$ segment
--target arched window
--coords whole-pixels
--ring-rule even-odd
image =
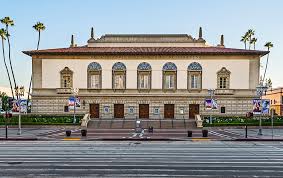
[[[222,67],[221,70],[220,69],[217,73],[217,88],[220,89],[229,89],[230,87],[230,76],[231,72],[224,67]]]
[[[114,90],[117,89],[126,89],[126,66],[122,63],[120,62],[115,63],[112,67],[112,87]]]
[[[87,69],[88,83],[88,88],[93,89],[101,89],[102,73],[101,75],[102,69],[100,64],[96,62],[93,62],[89,64]]]
[[[188,89],[202,89],[202,67],[199,63],[195,62],[192,62],[188,67]]]
[[[64,68],[64,69],[60,71],[61,79],[61,88],[72,88],[73,86],[73,72],[67,67]]]
[[[177,89],[177,68],[175,64],[171,62],[166,62],[168,63],[164,64],[163,69],[163,89],[168,90],[173,90]]]
[[[150,64],[146,62],[143,62],[139,64],[137,68],[137,74],[138,78],[137,83],[138,89],[151,89],[151,71],[152,69]]]

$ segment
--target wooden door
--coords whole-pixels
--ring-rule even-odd
[[[199,104],[190,104],[189,107],[189,117],[190,119],[194,119],[196,114],[199,114]]]
[[[124,118],[124,104],[114,104],[114,118]]]
[[[149,104],[139,104],[139,118],[142,119],[149,119]]]
[[[167,119],[174,119],[174,104],[165,104],[164,107],[164,118]]]
[[[90,110],[90,117],[93,118],[99,118],[99,104],[90,104],[90,108],[89,106]]]

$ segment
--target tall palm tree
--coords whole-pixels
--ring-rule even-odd
[[[45,27],[43,23],[39,22],[37,22],[33,27],[38,33],[38,37],[37,48],[38,51],[39,47],[40,41],[41,37],[40,39],[41,35],[41,31],[45,30],[46,27]],[[29,102],[31,89],[32,81],[32,74],[31,76],[29,86],[28,94],[27,105],[28,107]]]
[[[2,47],[3,59],[7,74],[9,82],[12,95],[12,96],[14,100],[14,93],[12,84],[11,80],[10,75],[6,61],[5,55],[4,40],[6,40],[7,35],[7,31],[6,30],[2,28],[1,30],[0,28],[0,34],[2,41]]]
[[[245,48],[246,50],[246,44],[249,39],[247,31],[241,38],[241,42],[244,42]]]
[[[7,36],[8,46],[8,52],[10,67],[14,83],[14,87],[15,89],[17,85],[15,77],[12,63],[11,58],[11,47],[10,40],[9,36],[10,36],[8,28],[10,26],[14,26],[14,21],[9,17],[4,17],[4,18],[0,20],[2,24],[4,24],[6,27]],[[17,98],[18,100],[18,95]]]
[[[257,41],[257,38],[252,38],[250,42],[251,45],[254,45],[254,51],[255,49],[255,45]]]
[[[45,30],[46,27],[45,27],[43,23],[39,22],[37,22],[33,27],[38,33],[38,37],[37,50],[39,49],[40,38],[41,36],[41,31]]]
[[[270,53],[268,53],[267,58],[265,69],[263,79],[264,82],[265,78],[266,73],[269,60],[269,55]],[[272,42],[268,42],[263,46],[267,47],[268,51],[269,52],[270,52],[270,50],[273,46]]]
[[[251,29],[250,28],[247,32],[248,38],[250,42],[251,42],[252,38],[255,33],[255,31]],[[251,47],[251,43],[249,45],[249,51]]]

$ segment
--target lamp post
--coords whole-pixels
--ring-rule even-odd
[[[74,97],[74,109],[73,122],[75,125],[76,121],[76,115],[75,117],[76,113],[76,100],[77,100],[76,96],[77,96],[79,92],[79,88],[73,88],[71,89]]]
[[[24,92],[25,92],[24,86],[18,87],[18,85],[15,89],[15,93],[18,99],[18,101],[17,101],[19,105],[19,116],[18,127],[18,131],[17,135],[21,135],[21,96],[24,96]]]
[[[256,87],[257,95],[258,97],[259,95],[260,99],[261,106],[262,108],[262,96],[265,95],[268,88],[266,84],[264,86],[263,81],[261,81],[259,85]],[[263,135],[262,132],[262,110],[261,108],[260,119],[259,126],[258,135]]]
[[[211,102],[211,107],[210,120],[210,124],[212,124],[212,110],[213,106],[212,105],[213,104],[212,101],[214,93],[215,93],[215,89],[208,89],[208,93],[210,96]]]

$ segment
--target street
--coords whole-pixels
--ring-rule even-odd
[[[2,141],[0,144],[0,173],[1,177],[32,177],[36,176],[43,177],[190,177],[282,177],[283,173],[283,142],[240,142],[218,141],[190,141],[168,142],[126,142],[78,141]]]

